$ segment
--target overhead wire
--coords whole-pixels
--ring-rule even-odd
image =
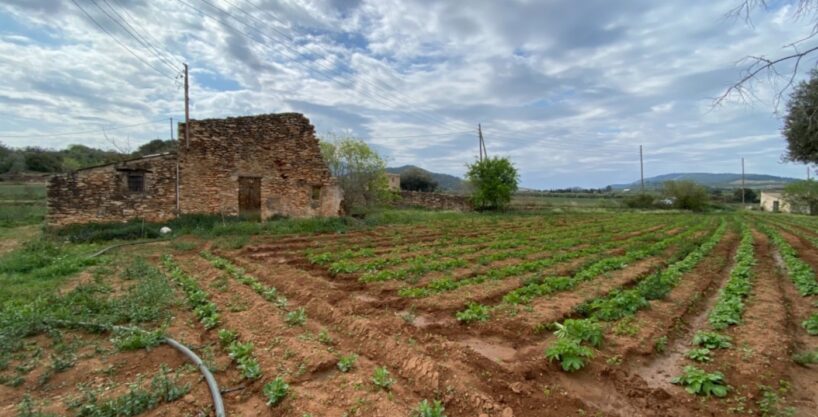
[[[260,36],[270,41],[275,42],[285,48],[293,54],[288,54],[293,63],[308,71],[316,73],[329,82],[338,81],[338,75],[332,73],[332,69],[319,62],[314,64],[322,68],[320,69],[312,68],[303,62],[295,58],[294,54],[309,62],[310,58],[292,46],[268,35],[262,30],[239,19],[231,13],[222,9],[206,0],[200,0],[210,8],[227,17],[240,23],[245,27],[254,31]],[[199,8],[184,0],[177,0],[203,15],[217,21],[253,42],[268,48],[271,48],[264,43],[256,39],[250,34]],[[396,110],[395,105],[400,104],[389,98],[374,92],[380,99],[374,96],[369,91],[355,91],[393,110]],[[419,111],[405,111],[405,114],[415,116],[415,119],[435,125],[440,125],[440,122],[429,117]],[[258,20],[253,15],[251,19]],[[446,126],[441,126],[444,128],[451,128]],[[248,12],[242,10],[243,14]],[[348,80],[354,82],[354,79]]]
[[[97,3],[96,0],[89,0],[99,9],[124,30],[139,43],[146,48],[156,57],[169,68],[174,71],[179,72],[182,70],[182,65],[178,66],[166,57],[164,53],[157,48],[149,41],[126,19],[114,9],[113,5],[107,0],[102,0],[116,17],[115,17],[110,14]]]
[[[286,26],[286,23],[273,13],[263,9],[251,2],[245,1],[244,3],[252,7],[261,13]],[[236,5],[230,0],[223,0],[243,13],[252,19],[261,23],[266,26],[266,22],[262,21],[240,7]],[[411,99],[409,96],[401,93],[398,89],[387,83],[382,83],[396,96],[407,101]],[[362,81],[374,88],[385,91],[383,87],[379,86],[375,81],[371,81],[365,76],[358,75],[354,79]],[[273,26],[268,26],[275,32],[279,34],[294,44],[297,44],[297,40],[288,34]],[[434,118],[438,118],[445,124],[449,124],[446,120],[438,115],[421,110],[414,110],[415,112],[427,114]],[[335,55],[319,44],[310,44],[309,46],[322,50],[320,52],[326,55]],[[462,127],[471,128],[467,123],[457,120],[455,122],[460,123]]]
[[[144,58],[135,53],[134,51],[116,37],[90,14],[75,0],[70,1],[90,20],[113,40],[126,50],[133,56],[152,69],[163,76],[174,81],[176,80],[176,76],[171,76],[166,73],[155,66]]]
[[[0,138],[31,138],[50,137],[69,136],[94,133],[102,133],[110,131],[152,124],[156,124],[162,122],[167,122],[168,118],[153,120],[135,124],[111,127],[106,128],[81,131],[34,134],[12,135],[0,135]]]

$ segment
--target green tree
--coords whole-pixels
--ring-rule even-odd
[[[519,174],[511,161],[504,157],[493,157],[474,162],[473,164],[467,165],[468,169],[466,176],[474,188],[472,199],[476,209],[483,210],[496,210],[505,208],[510,202],[512,195],[518,188]]]
[[[787,113],[784,123],[783,133],[787,142],[787,151],[786,158],[791,161],[806,163],[818,163],[818,71],[812,70],[809,79],[798,84],[792,92],[787,107]]]
[[[786,185],[784,189],[785,198],[794,208],[803,207],[807,209],[809,214],[813,215],[818,214],[818,181],[812,179],[808,180],[797,181]]]
[[[416,167],[411,167],[400,173],[400,189],[412,191],[433,192],[438,188],[438,184],[427,171],[421,169]]]
[[[389,201],[393,197],[388,188],[388,181],[385,170],[386,164],[384,160],[362,140],[350,137],[336,137],[332,135],[329,141],[324,140],[320,142],[321,153],[332,175],[337,178],[344,193],[342,207],[347,214],[354,215],[363,215],[372,209]]]
[[[155,139],[151,141],[140,146],[133,154],[136,156],[141,156],[150,155],[174,151],[177,149],[178,142],[175,140],[171,140]]]
[[[759,197],[755,191],[749,188],[744,188],[744,199],[745,203],[755,203],[759,202]],[[739,188],[734,190],[733,197],[734,202],[742,202],[742,190],[743,189]]]
[[[709,201],[709,193],[706,188],[692,181],[668,181],[663,183],[663,195],[672,200],[674,208],[697,211],[701,211],[705,209]]]
[[[62,158],[57,152],[35,147],[28,147],[23,152],[26,169],[30,171],[50,173],[62,171]]]

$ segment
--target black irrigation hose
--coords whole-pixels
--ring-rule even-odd
[[[216,417],[226,417],[224,405],[216,379],[201,359],[195,353],[179,342],[169,337],[164,337],[163,342],[179,351],[195,364],[204,377],[209,388],[215,409]],[[60,320],[47,320],[48,323],[73,328],[80,327],[106,331],[120,330],[129,331],[145,331],[137,327],[119,326],[111,326],[85,322],[75,322]]]
[[[159,239],[152,240],[140,241],[132,242],[128,242],[116,244],[106,247],[88,256],[89,259],[96,257],[103,254],[108,251],[119,247],[133,245],[145,244],[150,243],[159,242],[164,241]]]

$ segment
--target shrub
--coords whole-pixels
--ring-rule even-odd
[[[656,198],[653,194],[643,193],[638,194],[630,195],[624,198],[624,203],[628,208],[646,209],[653,208]]]
[[[663,194],[672,200],[674,208],[697,211],[701,211],[705,209],[709,201],[709,194],[706,188],[692,181],[668,181],[663,184]]]
[[[802,325],[810,335],[818,335],[818,313],[813,313],[809,318],[802,323]]]

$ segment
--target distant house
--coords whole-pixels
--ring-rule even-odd
[[[388,181],[388,189],[391,191],[400,191],[401,187],[400,186],[400,174],[388,173],[386,174]]]
[[[80,170],[52,177],[48,185],[48,207],[47,224],[54,226],[92,222],[118,222],[138,218],[150,221],[165,221],[181,214],[196,213],[249,216],[266,219],[279,215],[296,217],[339,216],[342,191],[330,173],[321,155],[314,128],[305,116],[294,113],[285,113],[190,121],[189,144],[184,139],[185,124],[179,124],[179,148],[177,152],[154,155]]]
[[[760,208],[762,211],[773,212],[810,214],[809,206],[793,204],[787,200],[785,194],[780,190],[771,190],[769,191],[761,191],[760,200]]]

